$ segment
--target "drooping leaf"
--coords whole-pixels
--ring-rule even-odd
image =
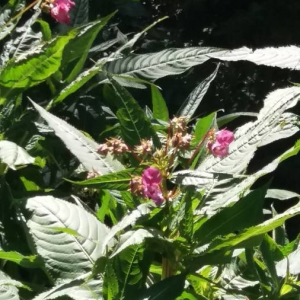
[[[66,122],[62,120],[48,112],[36,103],[32,102],[35,108],[39,113],[47,122],[50,127],[54,130],[56,135],[63,141],[68,149],[75,155],[85,168],[89,171],[96,171],[101,173],[99,174],[105,174],[115,172],[123,169],[122,164],[115,160],[108,154],[105,158],[97,153],[98,144],[94,141],[88,138],[82,133]]]
[[[55,198],[51,196],[40,196],[27,199],[26,208],[33,213],[27,223],[39,254],[43,259],[47,269],[54,278],[59,280],[74,279],[92,269],[94,263],[98,258],[102,256],[102,243],[109,230],[105,225],[101,223],[93,216],[80,207],[60,199]],[[78,232],[79,236],[56,230],[54,229],[58,227],[66,228]]]
[[[215,78],[217,74],[220,64],[218,64],[215,70],[210,76],[205,79],[197,86],[183,103],[178,112],[177,115],[182,116],[188,117],[189,119],[193,116],[200,104],[202,100],[210,86],[211,83]]]
[[[7,164],[11,169],[15,170],[17,166],[30,164],[34,163],[35,159],[28,154],[25,150],[14,143],[9,141],[2,140],[1,142],[0,140],[0,161],[3,163]]]
[[[59,69],[64,48],[72,37],[71,35],[69,36],[60,36],[56,38],[42,47],[33,48],[19,56],[17,59],[9,61],[0,74],[0,85],[11,88],[27,88],[39,84],[53,74]]]
[[[253,117],[257,117],[258,115],[257,113],[245,112],[236,112],[238,113],[234,113],[228,114],[218,118],[217,121],[218,127],[221,127],[234,120],[242,116]]]

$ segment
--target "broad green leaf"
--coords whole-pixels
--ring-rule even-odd
[[[8,252],[7,252],[0,250],[0,260],[5,260],[13,262],[23,267],[29,267],[27,268],[34,267],[38,267],[39,265],[39,263],[37,259],[37,256],[33,255],[29,256],[25,256],[17,252],[12,252],[14,251]]]
[[[40,83],[52,75],[59,69],[61,62],[63,50],[66,45],[73,37],[71,36],[61,36],[56,38],[42,47],[37,49],[32,49],[28,52],[26,52],[21,55],[15,60],[9,61],[0,74],[0,85],[11,88],[28,88]]]
[[[263,210],[264,198],[266,191],[266,187],[262,187],[264,188],[257,189],[250,193],[232,206],[231,207],[227,207],[222,210],[214,215],[201,225],[201,226],[194,234],[194,239],[200,242],[200,246],[201,245],[211,242],[215,237],[227,234],[258,224],[263,218]],[[251,214],[248,213],[251,211]]]
[[[17,166],[30,164],[34,163],[35,159],[28,154],[25,150],[14,143],[9,141],[2,140],[1,142],[0,140],[0,161],[3,163],[7,164],[11,169],[15,170]]]
[[[218,238],[213,241],[205,252],[210,253],[217,250],[223,250],[229,248],[237,248],[246,246],[248,244],[244,242],[251,239],[267,233],[277,227],[282,225],[285,221],[295,216],[300,214],[300,206],[294,206],[283,213],[279,214],[272,218],[256,226],[251,227],[242,231],[235,235],[231,234],[223,238]]]
[[[144,112],[139,105],[127,90],[126,90],[121,86],[113,79],[110,79],[111,83],[114,89],[116,104],[118,107],[117,116],[121,126],[121,130],[123,135],[124,140],[131,146],[138,145],[142,139],[153,139],[155,144],[157,137],[155,132],[150,121],[146,117]]]
[[[91,23],[84,25],[77,35],[65,48],[62,61],[62,67],[66,67],[70,62],[74,62],[76,60],[74,67],[70,70],[68,67],[67,70],[68,74],[66,80],[67,83],[71,83],[81,71],[87,58],[90,49],[95,39],[100,31],[108,22],[114,15],[116,13],[113,13],[101,19]]]
[[[48,23],[45,21],[41,19],[38,19],[37,22],[38,23],[40,24],[41,30],[43,36],[43,40],[46,41],[50,41],[52,38],[52,34],[51,29],[49,23]]]
[[[26,208],[33,213],[27,223],[34,241],[38,253],[44,261],[47,269],[52,276],[59,281],[70,279],[75,279],[79,276],[91,270],[95,261],[103,255],[102,247],[103,241],[109,230],[105,225],[101,223],[93,216],[80,207],[62,200],[49,196],[38,196],[27,200]],[[56,228],[64,228],[78,232],[79,236],[56,230]]]
[[[177,297],[181,295],[183,291],[185,282],[185,274],[180,274],[182,275],[178,275],[170,277],[151,286],[142,296],[137,298],[139,300],[172,300],[177,299]]]
[[[62,120],[48,112],[40,106],[32,101],[32,103],[43,119],[45,119],[50,127],[54,130],[56,135],[63,141],[66,146],[77,158],[88,171],[97,171],[101,174],[105,174],[115,172],[123,169],[122,164],[115,160],[108,154],[105,158],[97,153],[98,145],[96,142],[88,138],[82,133],[66,122]]]
[[[0,300],[20,300],[19,296],[18,289],[19,288],[23,286],[20,282],[13,280],[7,275],[4,272],[0,271]]]
[[[163,97],[161,93],[157,87],[152,85],[151,88],[152,101],[153,109],[153,118],[165,121],[165,122],[169,122],[169,112],[167,106]]]
[[[192,67],[203,63],[209,59],[208,55],[214,52],[221,54],[229,52],[227,50],[212,48],[186,48],[182,49],[168,49],[160,52],[148,54],[142,54],[138,55],[132,54],[124,58],[111,62],[107,64],[107,73],[116,74],[134,77],[142,77],[151,80],[155,80],[168,75],[180,74]]]
[[[60,284],[55,286],[48,291],[41,293],[32,300],[45,300],[62,299],[61,297],[67,296],[69,300],[69,298],[75,300],[104,300],[102,291],[103,285],[103,281],[98,279],[96,280],[94,279],[88,280],[86,275],[80,277],[66,283]]]
[[[104,175],[83,181],[78,182],[67,180],[70,182],[77,185],[89,187],[94,188],[104,189],[108,189],[124,191],[128,190],[130,181],[131,181],[132,177],[132,175],[140,173],[138,169],[128,168],[130,169],[123,170],[116,172]]]
[[[211,83],[215,78],[217,74],[220,64],[218,64],[215,70],[210,76],[205,79],[197,86],[183,103],[178,112],[177,115],[182,116],[188,117],[189,119],[193,116],[200,104],[202,100],[209,88]]]

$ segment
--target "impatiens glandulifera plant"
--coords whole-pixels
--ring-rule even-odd
[[[100,33],[107,24],[114,14],[88,23],[88,0],[52,1],[48,4],[49,13],[59,22],[69,23],[70,27],[57,26],[53,32],[41,13],[47,3],[40,1],[33,2],[26,7],[23,0],[11,1],[0,9],[0,40],[4,44],[0,58],[0,103],[1,107],[0,175],[1,204],[0,233],[0,299],[79,299],[135,299],[139,300],[208,299],[294,299],[299,296],[299,238],[289,241],[284,226],[285,221],[300,214],[298,203],[279,215],[275,210],[264,210],[264,198],[281,199],[299,198],[298,194],[289,191],[272,189],[268,182],[252,187],[257,180],[274,171],[280,163],[299,152],[299,142],[253,174],[246,169],[257,149],[280,139],[290,137],[299,131],[299,116],[287,111],[296,106],[300,96],[298,85],[273,91],[265,98],[261,111],[253,113],[237,113],[219,118],[215,111],[200,118],[194,118],[197,109],[218,72],[219,63],[213,73],[197,86],[183,103],[175,117],[170,118],[168,108],[160,91],[153,82],[161,77],[180,74],[195,66],[211,60],[228,61],[246,60],[261,65],[299,70],[299,49],[295,46],[252,50],[245,48],[231,50],[207,47],[168,49],[155,53],[134,54],[136,42],[151,26],[129,40],[113,37],[107,40]],[[124,86],[135,88],[151,87],[152,109],[141,107]],[[232,131],[226,129],[230,120],[240,116],[251,116],[253,120]],[[22,25],[17,25],[25,13],[30,14]],[[95,88],[100,86],[99,96],[95,96]]]

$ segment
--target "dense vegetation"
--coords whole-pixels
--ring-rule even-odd
[[[73,299],[77,300],[106,299],[168,300],[179,299],[299,299],[300,291],[299,199],[298,175],[300,142],[296,140],[299,133],[298,102],[300,98],[298,32],[289,30],[298,26],[299,5],[295,0],[288,4],[277,1],[247,1],[154,1],[122,0],[116,1],[60,0],[40,1],[10,0],[0,5],[0,208],[0,300],[23,299]]]

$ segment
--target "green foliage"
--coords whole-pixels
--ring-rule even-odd
[[[259,112],[242,112],[230,111],[220,117],[220,111],[228,100],[208,93],[214,89],[227,89],[225,67],[234,73],[235,61],[247,61],[247,67],[253,64],[299,71],[299,48],[293,46],[252,50],[246,47],[233,49],[206,47],[167,48],[153,51],[153,35],[161,34],[163,17],[139,32],[123,34],[116,26],[123,26],[118,18],[132,10],[134,6],[143,7],[140,1],[111,1],[109,5],[121,7],[120,13],[112,13],[99,19],[89,18],[99,13],[89,9],[99,4],[84,0],[74,0],[76,5],[70,12],[71,23],[67,25],[48,23],[44,17],[47,11],[44,7],[42,15],[39,1],[24,9],[24,1],[11,0],[0,7],[0,173],[1,212],[0,217],[0,300],[84,299],[123,300],[244,299],[296,299],[300,296],[299,237],[294,239],[286,228],[286,221],[300,214],[299,194],[266,182],[264,176],[273,172],[287,159],[297,155],[300,149],[300,140],[273,153],[272,142],[291,137],[299,132],[299,117],[292,110],[299,102],[300,90],[298,86],[275,88],[264,98]],[[225,125],[232,129],[244,116],[254,118],[235,129],[233,141],[221,156],[213,152],[211,143],[216,143],[220,128]],[[173,84],[187,85],[195,89],[177,105],[164,90],[164,81],[152,82],[174,74],[178,81],[168,78]],[[257,164],[257,149],[267,146],[273,156],[266,165]],[[196,66],[203,74],[198,82],[188,84]],[[276,210],[278,201],[290,201],[288,210]],[[172,46],[168,37],[164,43]],[[205,102],[212,106],[207,109]]]

